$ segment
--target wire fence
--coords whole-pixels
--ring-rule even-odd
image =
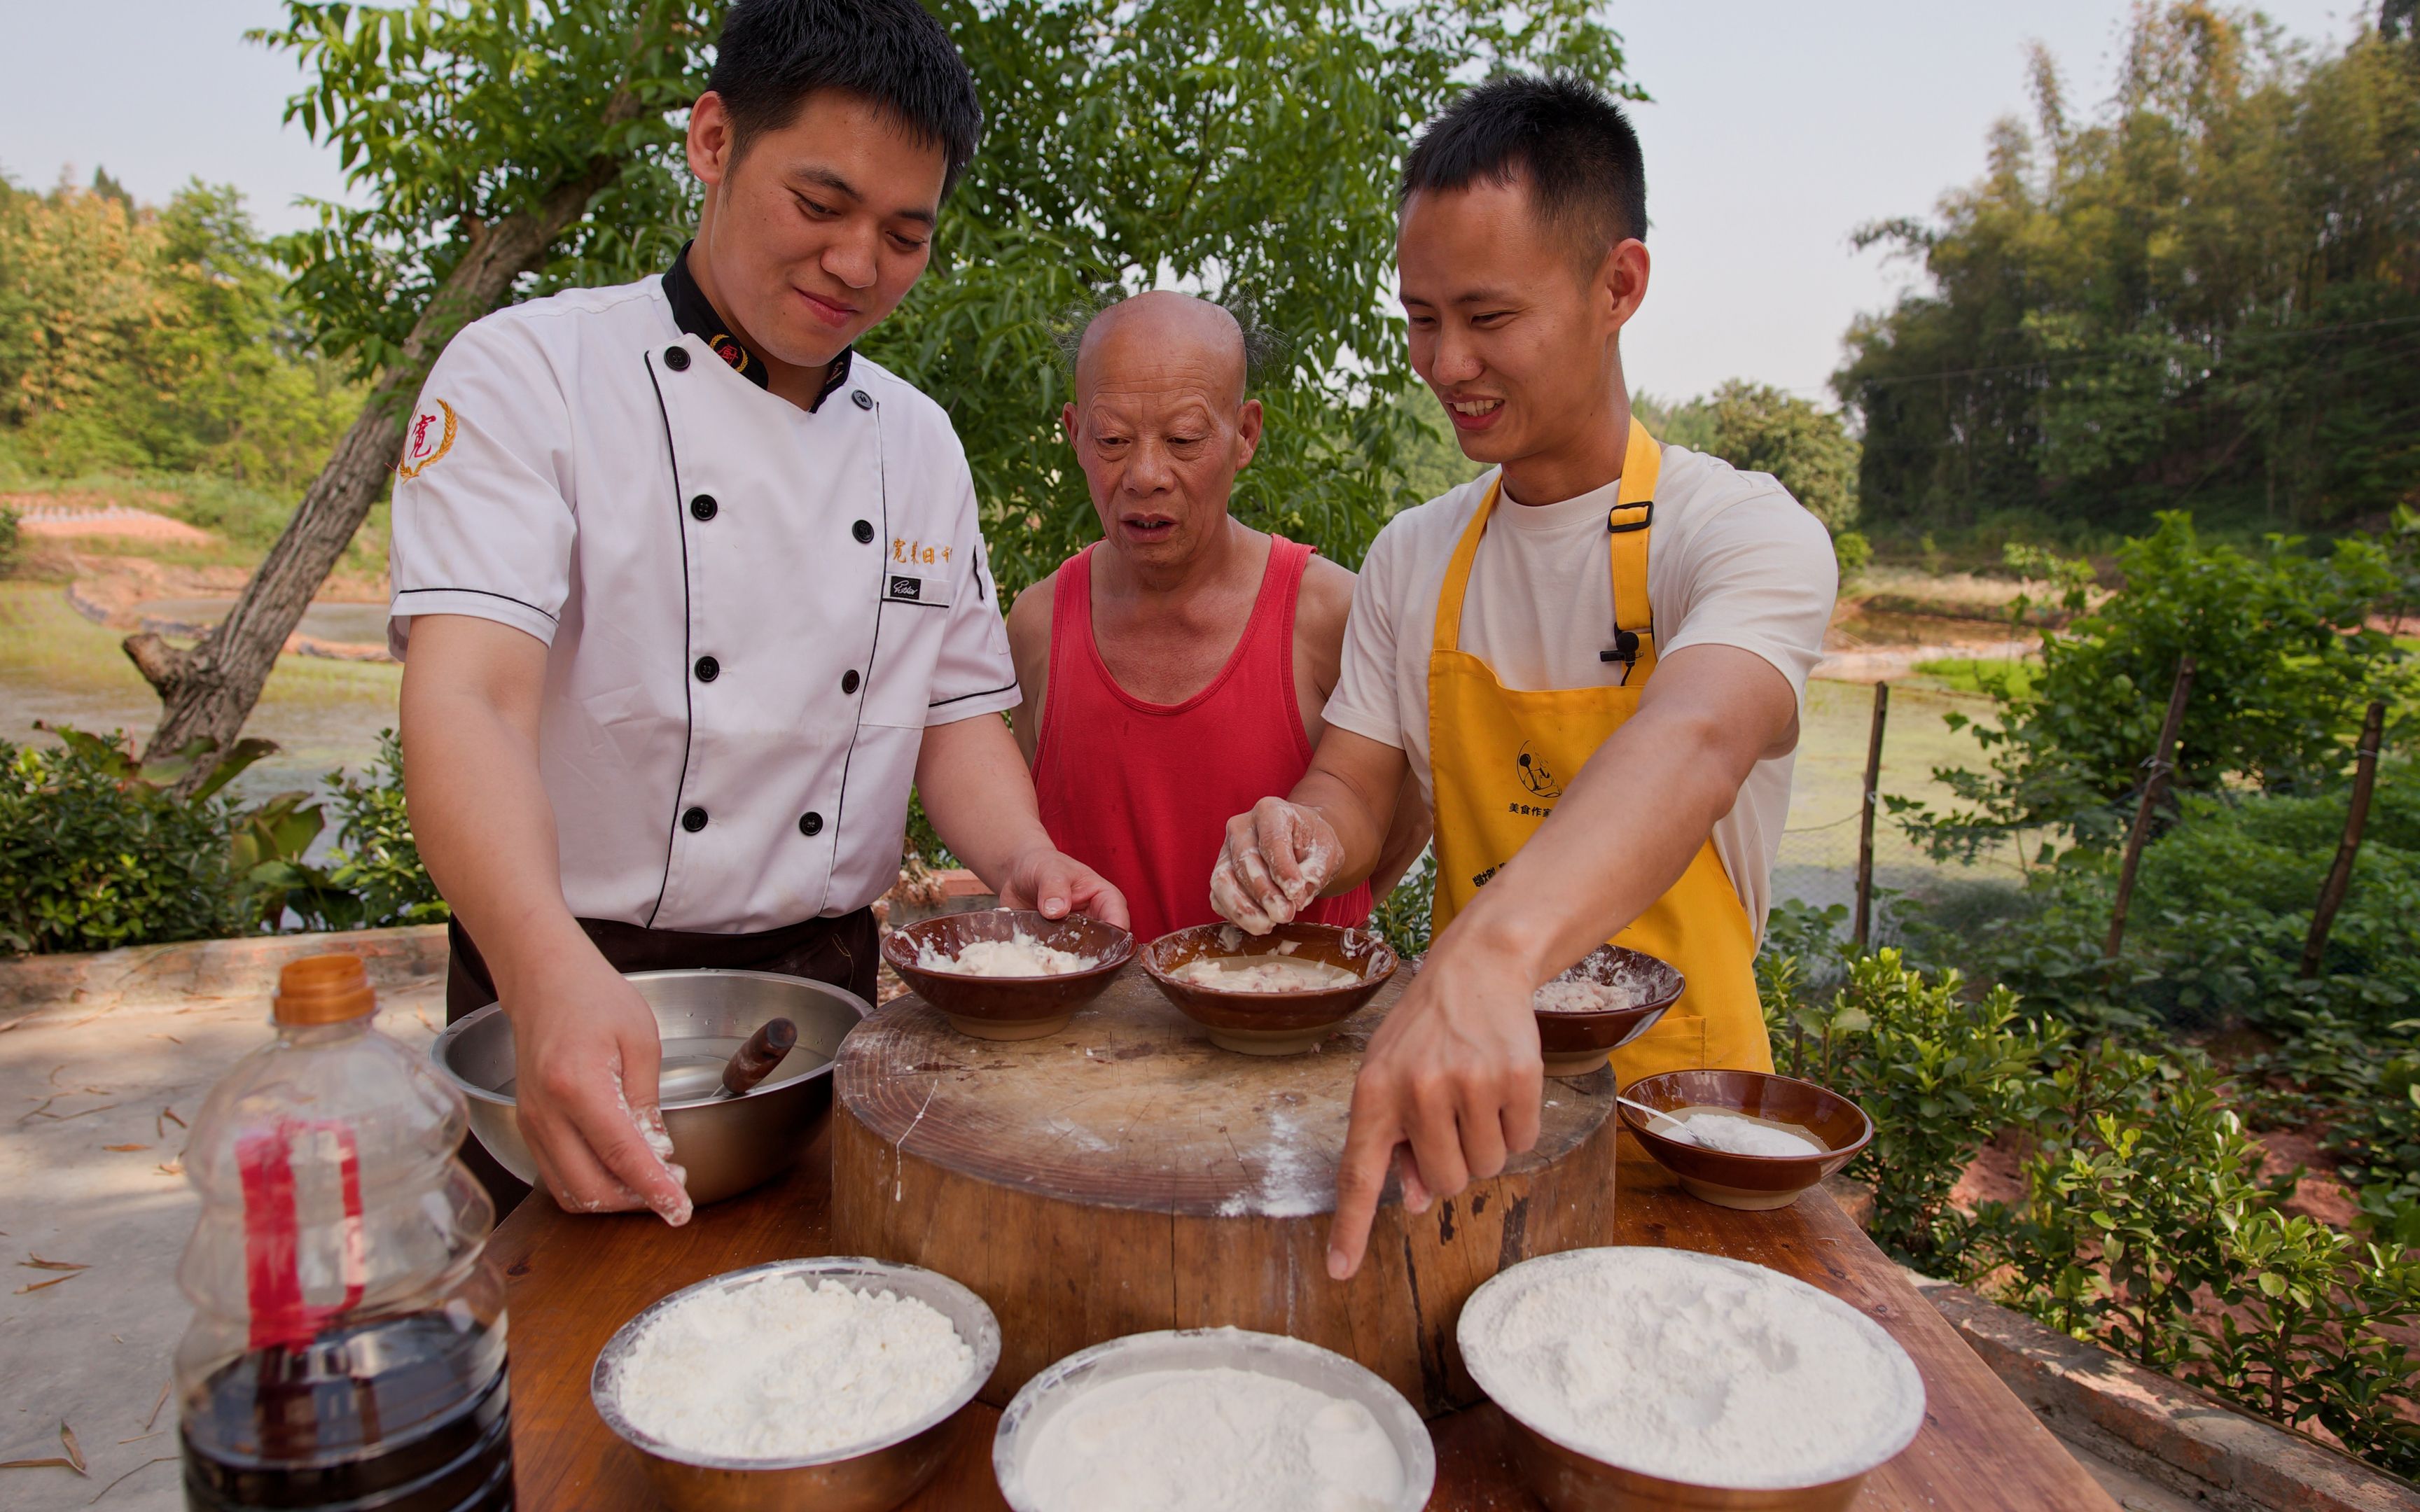
[[[1771,878],[1771,897],[1822,908],[1838,905],[1854,914],[1865,763],[1873,693],[1869,684],[1818,683],[1810,685],[1791,809]],[[1879,794],[1923,799],[1940,809],[1950,801],[1949,790],[1933,776],[1938,767],[1978,765],[1981,754],[1970,736],[1950,729],[1946,717],[1954,711],[1974,717],[1994,707],[1987,696],[1902,683],[1894,687],[1885,732],[1877,785]],[[1909,838],[1885,807],[1879,804],[1873,830],[1873,885],[1877,902],[1876,940],[1886,939],[1893,896],[1902,902],[1947,878],[2015,881],[2023,875],[2012,843],[1987,852],[1971,863],[1935,860]]]

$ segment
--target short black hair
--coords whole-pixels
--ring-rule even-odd
[[[1418,192],[1463,190],[1481,178],[1506,185],[1525,172],[1538,215],[1578,237],[1592,264],[1623,239],[1644,239],[1647,224],[1643,162],[1637,136],[1621,108],[1606,90],[1575,73],[1546,76],[1504,75],[1471,87],[1429,124],[1406,158],[1399,193],[1399,205]]]
[[[983,116],[970,72],[941,24],[915,0],[738,0],[728,11],[708,84],[732,116],[736,149],[742,152],[756,134],[788,125],[810,95],[828,88],[857,94],[891,113],[916,137],[943,150],[946,162],[944,199],[967,168],[980,142]]]

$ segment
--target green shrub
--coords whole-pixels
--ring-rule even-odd
[[[2219,1298],[2233,1307],[2215,1327],[2197,1327],[2195,1355],[2181,1373],[2184,1378],[2284,1423],[2322,1427],[2364,1459],[2410,1479],[2420,1475],[2420,1398],[2412,1388],[2420,1359],[2408,1341],[2420,1318],[2420,1265],[2385,1246],[2361,1242],[2312,1219],[2260,1208],[2244,1217],[2230,1236],[2230,1273]]]
[[[0,941],[9,951],[41,953],[90,950],[244,933],[251,922],[229,846],[230,810],[216,793],[238,772],[268,748],[266,742],[245,742],[217,766],[194,796],[179,800],[171,789],[207,748],[158,763],[138,763],[127,754],[122,738],[59,730],[63,745],[49,749],[0,742]]]
[[[1409,960],[1426,953],[1431,942],[1432,911],[1437,877],[1437,865],[1434,848],[1424,850],[1417,863],[1372,910],[1371,926],[1385,937],[1402,959]]]
[[[234,838],[238,863],[254,893],[261,928],[277,929],[289,912],[303,930],[349,930],[446,921],[451,913],[428,876],[410,825],[403,786],[402,750],[395,730],[381,731],[380,754],[360,779],[339,769],[324,779],[341,821],[335,844],[325,864],[312,863],[307,854],[326,826],[321,803],[309,792],[282,793],[239,817]]]
[[[2190,1354],[2195,1291],[2225,1283],[2227,1231],[2245,1214],[2279,1193],[2257,1182],[2261,1152],[2222,1101],[2217,1075],[2206,1063],[2178,1062],[2103,1044],[2062,1066],[2042,1091],[2029,1125],[2036,1150],[2024,1166],[2027,1197],[2013,1211],[1989,1204],[1978,1215],[1977,1264],[2005,1266],[2011,1277],[1999,1288],[2002,1299],[2078,1337],[2095,1338],[2151,1369],[2169,1370]]]
[[[1873,1234],[1885,1249],[1918,1267],[1955,1258],[1965,1243],[1965,1220],[1948,1203],[1953,1187],[1984,1144],[2029,1106],[2040,1065],[2064,1045],[2064,1030],[2022,1018],[2015,995],[2001,987],[1969,999],[1955,970],[1930,977],[1905,966],[1900,950],[1885,949],[1849,963],[1847,981],[1813,1027],[1816,1044],[1795,1043],[1787,1066],[1855,1100],[1874,1121],[1876,1135],[1848,1173],[1871,1184],[1875,1196]]]
[[[411,827],[405,801],[401,746],[395,730],[380,732],[380,751],[361,780],[340,771],[329,779],[340,820],[332,882],[355,893],[362,903],[364,928],[446,921],[452,915],[428,875]]]
[[[341,821],[336,848],[324,865],[307,857],[327,823],[319,801],[309,792],[283,792],[240,810],[219,795],[227,781],[275,746],[268,741],[244,740],[184,798],[175,786],[209,749],[202,741],[174,760],[147,763],[130,758],[120,735],[98,736],[61,727],[59,748],[0,747],[0,946],[17,953],[85,950],[281,929],[340,930],[441,921],[451,916],[422,864],[404,808],[400,748],[392,731],[382,732],[380,755],[362,779],[338,771],[327,778]]]
[[[2260,1180],[2261,1151],[2227,1103],[2226,1084],[2208,1064],[2102,1045],[2068,1062],[2042,1090],[2027,1127],[2036,1148],[2025,1166],[2026,1196],[2015,1210],[1989,1204],[1977,1215],[1968,1274],[1997,1281],[1999,1299],[2078,1337],[2091,1339],[2290,1426],[2321,1426],[2367,1460],[2402,1474],[2420,1470],[2420,1427],[2411,1421],[2415,1356],[2408,1331],[2420,1320],[2420,1264],[2278,1208],[2299,1178]]]
[[[11,509],[0,506],[0,577],[6,577],[14,570],[22,549],[22,533],[19,515]]]

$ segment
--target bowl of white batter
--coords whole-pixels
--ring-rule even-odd
[[[997,1367],[1001,1343],[996,1318],[977,1295],[952,1278],[919,1267],[855,1257],[784,1260],[730,1272],[670,1294],[630,1319],[603,1349],[592,1372],[592,1400],[606,1424],[639,1454],[652,1489],[675,1512],[814,1506],[821,1512],[889,1512],[928,1484],[948,1456],[954,1420]]]
[[[1204,1026],[1214,1043],[1235,1052],[1259,1055],[1291,1055],[1311,1050],[1373,996],[1397,969],[1398,957],[1383,937],[1370,929],[1290,921],[1256,936],[1232,924],[1207,924],[1171,932],[1154,941],[1140,954],[1145,972],[1180,1012]]]
[[[1472,1378],[1507,1417],[1512,1462],[1531,1491],[1554,1512],[1720,1508],[1790,1512],[1839,1512],[1852,1504],[1866,1475],[1904,1450],[1923,1426],[1926,1390],[1903,1348],[1860,1309],[1780,1272],[1720,1257],[1642,1245],[1565,1251],[1509,1267],[1473,1291],[1457,1322],[1457,1341]]]
[[[993,1460],[1001,1490],[1016,1512],[1416,1512],[1427,1504],[1435,1475],[1435,1450],[1425,1426],[1407,1401],[1376,1375],[1334,1351],[1280,1335],[1222,1328],[1139,1334],[1111,1340],[1062,1359],[1032,1378],[1010,1403],[996,1431]]]
[[[1664,1115],[1656,1119],[1627,1104],[1619,1109],[1624,1124],[1652,1158],[1671,1173],[1690,1195],[1715,1205],[1752,1211],[1782,1208],[1855,1158],[1873,1138],[1874,1123],[1856,1103],[1814,1083],[1771,1073],[1728,1069],[1689,1069],[1642,1077],[1623,1090],[1630,1102]]]

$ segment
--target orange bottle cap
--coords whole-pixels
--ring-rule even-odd
[[[361,958],[347,952],[312,956],[289,963],[282,970],[272,1004],[274,1021],[288,1025],[327,1025],[369,1015],[377,1004]]]

